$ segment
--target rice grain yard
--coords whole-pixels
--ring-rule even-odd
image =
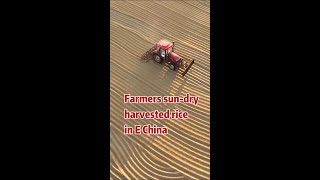
[[[146,1],[130,0],[111,0],[110,5],[110,179],[210,179],[210,0],[167,0]],[[141,56],[161,39],[167,39],[175,42],[174,51],[186,59],[195,59],[194,63],[186,75],[182,76],[180,71],[171,71],[165,63],[159,64],[152,59],[148,61],[141,60]],[[133,96],[176,96],[183,97],[188,94],[200,98],[196,104],[190,103],[124,103],[124,94],[129,94]],[[131,111],[157,111],[175,110],[186,111],[189,115],[187,119],[124,119],[124,109]],[[124,125],[133,127],[138,124],[169,128],[168,133],[164,135],[155,134],[141,135],[124,135]]]

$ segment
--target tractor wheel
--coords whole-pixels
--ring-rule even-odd
[[[154,53],[154,57],[153,55],[155,61],[158,63],[162,63],[163,61],[159,55],[155,54]]]
[[[169,68],[174,71],[176,70],[176,64],[172,62],[169,62]]]

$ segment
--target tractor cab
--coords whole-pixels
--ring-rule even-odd
[[[156,45],[156,52],[158,52],[161,57],[161,58],[165,58],[169,53],[173,51],[173,49],[174,43],[166,40],[160,40]]]
[[[160,40],[156,45],[156,49],[154,55],[154,60],[159,63],[161,63],[164,61],[165,61],[169,64],[169,68],[173,70],[177,69],[176,68],[176,64],[180,62],[181,58],[180,56],[173,52],[174,50],[174,42],[172,42],[165,40]]]

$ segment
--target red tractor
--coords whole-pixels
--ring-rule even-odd
[[[190,61],[187,61],[185,60],[175,53],[174,52],[174,42],[172,42],[165,40],[160,40],[157,44],[144,54],[142,58],[145,59],[149,58],[152,54],[152,56],[155,62],[160,63],[164,62],[167,63],[168,63],[170,69],[174,71],[180,68],[185,71],[181,74],[184,76],[194,63],[194,60]]]

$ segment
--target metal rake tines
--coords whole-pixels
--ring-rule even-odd
[[[144,60],[145,60],[149,59],[152,53],[155,49],[155,47],[150,48],[146,53],[145,52],[141,58]]]

